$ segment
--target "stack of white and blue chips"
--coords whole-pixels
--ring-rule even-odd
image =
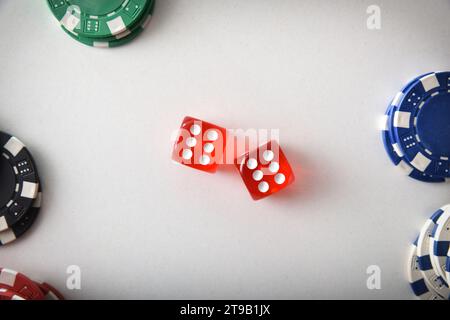
[[[445,205],[437,211],[427,220],[410,249],[408,264],[408,280],[415,296],[423,300],[450,300],[450,290],[448,284],[450,281],[450,254],[449,250],[450,238],[450,205]]]
[[[382,136],[386,151],[394,165],[411,178],[424,182],[437,183],[445,182],[450,176],[450,72],[437,72],[423,75],[408,83],[395,97],[389,106],[383,119]]]

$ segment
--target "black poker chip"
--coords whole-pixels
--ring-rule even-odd
[[[30,153],[22,141],[11,135],[0,131],[0,145],[1,149],[0,166],[0,232],[4,231],[11,228],[22,219],[33,206],[39,194],[39,179],[35,164]]]
[[[17,240],[29,230],[35,221],[39,214],[41,206],[42,200],[42,193],[43,192],[39,191],[38,195],[34,201],[32,206],[23,216],[19,221],[10,228],[1,232],[0,233],[0,246],[6,245],[11,243]]]

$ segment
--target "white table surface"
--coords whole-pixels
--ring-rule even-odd
[[[376,123],[395,94],[407,81],[424,72],[450,69],[450,0],[377,0],[382,16],[382,30],[367,30],[367,8],[374,1],[342,0],[268,1],[157,0],[154,19],[141,37],[128,46],[113,50],[89,48],[77,43],[60,30],[44,1],[12,0],[0,2],[0,129],[17,135],[27,144],[37,161],[44,187],[44,202],[39,221],[23,239],[0,250],[0,264],[52,283],[71,299],[129,298],[188,299],[279,299],[322,298],[407,299],[412,297],[406,278],[406,259],[409,245],[426,219],[438,208],[450,201],[449,184],[433,185],[417,182],[399,174],[386,156]],[[213,176],[172,164],[170,157],[170,134],[187,114],[230,128],[280,128],[282,148],[296,169],[297,183],[271,199],[252,202],[236,171],[225,169]],[[67,268],[74,264],[82,269],[82,290],[66,290]],[[381,290],[368,290],[366,268],[372,264],[381,267]]]

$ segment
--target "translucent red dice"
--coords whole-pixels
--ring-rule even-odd
[[[224,157],[224,153],[226,145],[226,129],[204,121],[190,117],[186,117],[183,121],[178,133],[174,146],[172,156],[173,160],[184,165],[207,172],[214,173],[217,169],[218,165],[222,164]]]
[[[247,188],[254,200],[259,200],[274,194],[285,188],[290,184],[294,182],[295,178],[291,167],[286,157],[276,141],[270,141],[270,142],[257,148],[236,159],[236,165]]]

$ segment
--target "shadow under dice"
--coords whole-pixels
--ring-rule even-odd
[[[276,141],[270,141],[270,142],[257,148],[257,149],[245,154],[237,159],[236,165],[247,188],[254,200],[259,200],[278,192],[292,183],[295,179],[292,169],[287,159]]]
[[[174,147],[172,157],[174,161],[193,168],[212,173],[216,172],[219,164],[222,164],[224,157],[224,153],[226,142],[226,131],[225,129],[210,123],[190,117],[186,117],[183,121],[178,134]]]

